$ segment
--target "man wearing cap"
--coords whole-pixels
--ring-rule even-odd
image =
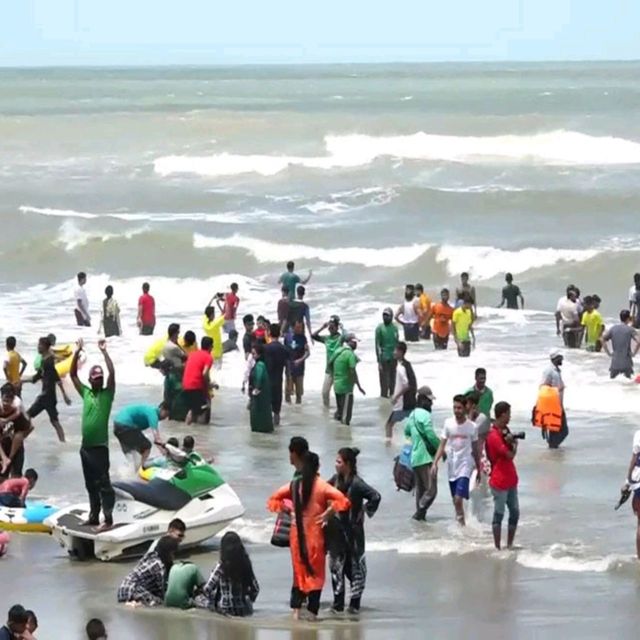
[[[354,352],[357,347],[357,339],[354,333],[349,333],[344,336],[344,345],[334,353],[329,364],[333,371],[333,381],[337,407],[334,418],[349,427],[351,420],[354,400],[353,395],[353,389],[355,385],[364,396],[366,394],[359,382],[356,368],[358,360]]]
[[[322,398],[324,407],[328,409],[330,405],[330,394],[333,383],[333,371],[331,365],[332,358],[341,345],[342,339],[340,332],[340,319],[337,315],[333,315],[328,322],[323,324],[317,331],[311,334],[312,340],[319,342],[324,344],[326,351],[326,365],[325,376],[322,389]],[[320,335],[324,329],[328,329],[329,335]]]
[[[413,520],[424,521],[428,509],[433,503],[437,494],[437,476],[431,473],[432,464],[440,443],[440,439],[434,431],[431,417],[432,405],[435,398],[430,387],[424,386],[418,389],[416,400],[416,406],[405,423],[404,435],[411,440],[412,447],[410,462],[416,477],[416,511],[413,516]]]
[[[393,310],[387,306],[382,313],[382,318],[383,322],[376,327],[375,334],[375,346],[378,365],[380,385],[380,393],[381,397],[386,398],[393,395],[395,387],[396,367],[396,360],[394,357],[394,352],[399,340],[398,328],[393,323]]]
[[[98,526],[98,531],[105,531],[113,526],[113,509],[115,502],[115,493],[111,485],[109,474],[109,452],[108,443],[110,414],[115,394],[115,372],[113,363],[107,351],[106,340],[99,340],[98,346],[103,355],[108,373],[107,383],[104,387],[104,373],[102,367],[98,365],[91,367],[89,374],[89,386],[83,385],[78,378],[78,357],[83,348],[83,341],[79,339],[69,373],[75,388],[83,400],[83,407],[81,428],[82,432],[82,441],[80,454],[84,478],[89,497],[89,517],[85,526]],[[104,516],[104,523],[100,526],[99,516],[102,509]]]
[[[565,440],[569,433],[563,399],[565,386],[562,378],[561,369],[563,362],[563,353],[559,350],[555,349],[550,352],[549,356],[551,363],[544,372],[541,381],[540,386],[546,385],[558,389],[562,410],[562,419],[560,431],[552,432],[545,429],[542,430],[542,436],[547,440],[549,448],[556,449]]]

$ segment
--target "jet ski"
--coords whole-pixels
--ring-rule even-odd
[[[171,520],[178,517],[185,522],[187,529],[181,549],[196,546],[214,536],[233,521],[244,514],[244,508],[238,496],[213,467],[196,455],[187,457],[181,466],[155,470],[150,480],[118,481],[111,483],[117,495],[113,514],[114,526],[107,531],[97,532],[95,526],[84,526],[89,514],[89,504],[76,505],[60,510],[45,521],[52,531],[52,535],[72,557],[83,560],[93,557],[103,561],[143,555],[154,540],[165,533]]]

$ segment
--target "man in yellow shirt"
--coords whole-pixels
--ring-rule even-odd
[[[220,313],[217,319],[215,316],[215,308],[212,304],[217,296],[214,296],[205,309],[203,321],[203,328],[206,336],[210,337],[213,341],[213,349],[212,354],[214,358],[214,368],[220,369],[222,365],[223,350],[222,329],[225,321],[224,314]]]
[[[585,343],[587,351],[593,351],[597,352],[601,351],[602,345],[600,340],[605,328],[603,319],[596,307],[593,296],[586,296],[583,300],[585,310],[582,316],[581,324],[585,329]]]
[[[475,336],[473,328],[474,315],[472,309],[472,301],[469,295],[464,294],[462,306],[458,307],[453,313],[452,320],[454,337],[458,350],[459,357],[469,357],[472,345],[475,349]]]
[[[15,337],[11,336],[6,339],[6,348],[7,352],[3,364],[4,373],[7,381],[13,385],[17,395],[20,395],[21,379],[23,373],[27,366],[26,362],[16,350],[16,346],[17,342]]]
[[[431,327],[430,323],[431,319],[431,315],[432,301],[429,295],[425,293],[423,285],[419,283],[415,285],[415,290],[419,305],[420,339],[431,340]]]

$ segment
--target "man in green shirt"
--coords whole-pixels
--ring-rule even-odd
[[[170,569],[164,601],[165,606],[186,609],[194,606],[193,600],[198,591],[204,586],[205,582],[199,568],[196,564],[189,562],[175,562]]]
[[[398,328],[393,323],[393,312],[391,308],[385,308],[382,315],[383,322],[376,327],[375,334],[375,345],[379,374],[381,397],[386,398],[393,395],[395,389],[396,363],[394,356],[394,352],[399,340]]]
[[[84,478],[89,497],[89,517],[84,526],[98,526],[98,532],[110,529],[113,525],[113,510],[115,502],[115,493],[111,485],[109,474],[109,450],[108,445],[110,413],[115,394],[115,373],[113,363],[107,351],[106,340],[99,340],[98,346],[103,355],[108,374],[106,388],[104,384],[104,373],[101,366],[96,365],[91,368],[89,374],[89,387],[81,383],[78,377],[78,357],[83,348],[83,342],[80,338],[71,364],[70,375],[73,384],[83,401],[82,421],[81,425],[82,439],[80,454]],[[104,523],[100,525],[100,510],[104,513]]]
[[[340,320],[339,316],[333,315],[328,322],[324,324],[315,332],[311,334],[312,340],[325,344],[326,354],[326,363],[325,378],[323,383],[322,392],[323,406],[328,409],[330,405],[330,394],[333,383],[333,372],[330,364],[333,356],[340,346],[342,341]],[[329,335],[321,336],[321,331],[328,329]]]
[[[471,392],[476,392],[480,398],[477,406],[480,413],[484,414],[488,418],[490,418],[491,411],[494,400],[492,390],[486,385],[487,373],[485,368],[478,368],[475,372],[475,385],[466,391],[465,394]]]
[[[293,261],[289,261],[287,264],[287,271],[280,276],[278,283],[288,290],[289,300],[291,302],[295,301],[296,292],[298,284],[307,284],[312,275],[312,270],[309,271],[308,277],[303,281],[294,271],[295,266]]]
[[[358,360],[354,352],[357,347],[357,340],[355,334],[349,333],[344,336],[344,345],[333,354],[330,365],[333,369],[333,381],[337,407],[334,418],[349,427],[353,409],[353,389],[356,385],[364,396],[366,394],[359,382],[356,368]]]

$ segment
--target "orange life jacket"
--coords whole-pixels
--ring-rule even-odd
[[[557,388],[546,385],[541,385],[534,410],[532,422],[533,425],[554,432],[560,431],[562,423],[562,405],[559,392]]]

